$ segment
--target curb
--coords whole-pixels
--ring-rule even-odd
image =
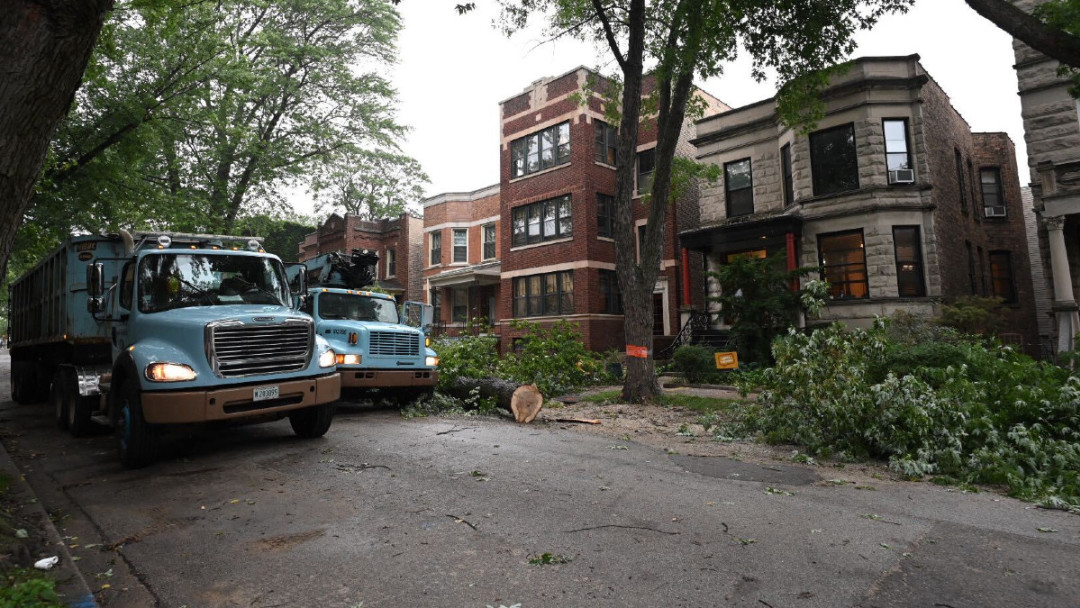
[[[7,450],[7,445],[0,441],[4,448],[0,450],[0,472],[7,472],[14,479],[12,486],[19,497],[30,497],[31,501],[21,501],[21,508],[32,512],[39,517],[46,536],[46,546],[51,547],[60,558],[59,564],[51,570],[57,585],[57,592],[63,602],[70,608],[98,608],[98,604],[80,570],[76,567],[68,548],[38,498]]]

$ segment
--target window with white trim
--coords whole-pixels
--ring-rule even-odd
[[[453,263],[463,263],[467,262],[467,248],[468,230],[464,228],[459,229],[453,229]]]

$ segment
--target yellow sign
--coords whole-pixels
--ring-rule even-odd
[[[739,366],[736,352],[717,352],[715,355],[716,367],[721,370],[730,369],[738,369]]]

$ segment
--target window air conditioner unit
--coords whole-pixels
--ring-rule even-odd
[[[889,171],[889,181],[894,184],[899,183],[914,183],[915,180],[914,169],[899,169],[895,170]]]
[[[1006,217],[1006,208],[1003,206],[994,206],[990,207],[985,207],[985,216],[989,218],[994,217]]]

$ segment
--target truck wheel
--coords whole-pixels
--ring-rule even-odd
[[[141,392],[137,380],[127,379],[120,387],[117,399],[116,437],[120,462],[126,468],[139,468],[149,464],[153,461],[155,442],[155,434],[153,426],[146,422],[143,416],[141,405]]]
[[[70,383],[66,391],[68,418],[68,429],[73,437],[81,437],[91,434],[95,426],[91,418],[94,400],[90,398],[85,398],[79,395],[73,374],[68,374]]]
[[[315,438],[323,436],[329,430],[337,404],[333,402],[295,411],[289,414],[290,423],[296,435],[303,438]]]
[[[50,401],[54,407],[57,428],[63,430],[68,428],[69,422],[69,399],[67,393],[68,388],[65,379],[63,370],[57,370],[53,377],[50,392]]]

